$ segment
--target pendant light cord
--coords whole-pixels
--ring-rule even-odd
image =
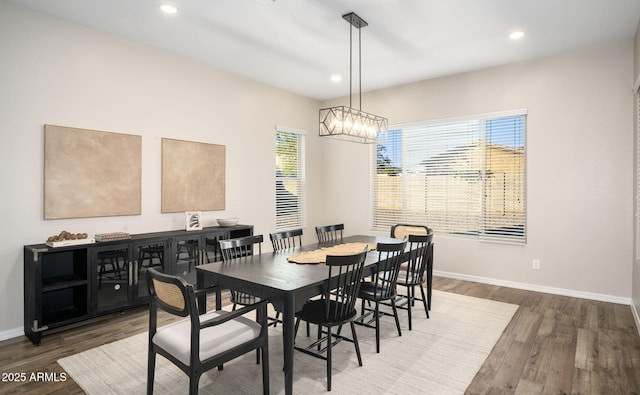
[[[359,80],[359,110],[363,109],[362,108],[362,101],[361,84],[362,78],[361,55],[361,28],[358,28],[359,38],[358,49],[359,53],[358,60],[359,74],[358,72]],[[350,102],[349,107],[352,108],[352,85],[353,55],[352,43],[353,43],[352,35],[353,25],[351,25],[350,30],[350,51],[349,49],[350,55],[350,89]]]
[[[352,60],[352,33],[353,25],[351,25],[350,28],[350,45],[349,49],[350,55],[350,81],[350,102],[349,107],[352,108]]]
[[[361,82],[362,78],[362,74],[361,69],[362,71],[361,64],[361,28],[358,29],[359,33],[359,47],[358,45],[359,52],[359,110],[361,110],[362,106]]]

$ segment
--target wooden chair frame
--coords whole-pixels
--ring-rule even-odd
[[[296,229],[294,230],[290,230],[273,233],[269,234],[272,245],[274,251],[279,251],[284,249],[288,249],[302,246],[302,241],[303,229]]]
[[[412,330],[412,308],[415,304],[416,300],[422,301],[427,319],[429,315],[431,295],[430,291],[432,279],[433,251],[433,245],[432,241],[433,233],[426,235],[409,235],[408,240],[410,251],[409,259],[401,265],[401,273],[403,274],[397,282],[397,287],[402,287],[406,288],[406,294],[398,294],[396,298],[396,307],[402,309],[407,309],[408,317],[409,330]],[[415,296],[416,287],[419,287],[421,294],[421,299]],[[426,281],[428,291],[426,295],[423,285]]]
[[[323,244],[330,243],[341,243],[343,239],[344,224],[334,224],[336,225],[331,225],[315,227],[316,234],[318,239],[318,242]]]
[[[177,366],[189,377],[189,393],[194,395],[198,393],[198,385],[200,377],[203,373],[217,366],[221,370],[224,363],[257,349],[262,356],[263,394],[269,394],[268,328],[266,318],[266,301],[262,301],[232,312],[223,312],[217,317],[201,322],[196,301],[196,293],[193,286],[180,277],[164,274],[154,269],[148,269],[146,273],[150,297],[147,387],[147,394],[153,394],[156,355],[160,354]],[[260,335],[256,338],[243,343],[205,360],[200,360],[200,335],[203,330],[223,324],[254,310],[257,312],[257,322],[261,325]],[[191,328],[190,359],[189,364],[185,364],[168,351],[154,343],[153,339],[158,330],[157,323],[158,308],[168,313],[182,317],[189,317]]]
[[[362,300],[361,309],[361,316],[357,318],[354,323],[375,329],[376,339],[376,352],[380,353],[380,316],[385,315],[393,315],[399,336],[402,336],[398,314],[395,302],[397,295],[396,286],[401,262],[401,258],[406,246],[406,240],[398,243],[378,243],[376,249],[379,255],[378,264],[370,280],[363,280],[358,297]],[[381,301],[390,303],[393,312],[392,314],[380,310]],[[369,307],[365,307],[365,302],[376,304],[373,308]]]
[[[230,239],[223,239],[218,241],[221,254],[224,262],[235,259],[243,259],[255,254],[254,247],[258,247],[257,255],[262,254],[261,245],[264,239],[263,235],[254,235]],[[234,311],[238,305],[243,306],[251,305],[261,300],[257,297],[250,294],[233,290],[230,290],[232,306]],[[267,317],[271,321],[270,325],[276,326],[279,321],[279,313],[278,311],[275,318]]]
[[[327,389],[331,392],[332,352],[332,347],[344,340],[354,343],[359,366],[362,366],[362,360],[356,332],[353,321],[357,314],[355,307],[363,273],[364,264],[367,253],[367,247],[363,252],[358,254],[341,256],[327,256],[326,265],[329,269],[327,280],[324,286],[321,298],[307,301],[300,312],[296,313],[295,334],[298,331],[300,320],[318,325],[318,337],[316,341],[306,347],[295,347],[295,349],[309,355],[326,361],[327,379]],[[342,326],[347,323],[351,326],[352,339],[341,335]],[[334,333],[331,329],[337,326],[338,330]],[[327,332],[322,332],[325,327]]]

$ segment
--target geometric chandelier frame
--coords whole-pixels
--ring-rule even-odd
[[[362,111],[361,74],[361,28],[369,24],[353,12],[343,15],[343,19],[350,23],[350,83],[349,106],[339,106],[321,109],[319,112],[319,136],[324,137],[331,137],[344,140],[368,144],[375,143],[379,140],[385,139],[388,128],[388,121],[386,118]],[[353,27],[357,28],[359,32],[359,87],[360,109],[356,109],[352,107],[352,73],[353,65],[352,58],[353,54],[352,43],[352,33]]]
[[[388,127],[388,119],[345,106],[339,106],[322,109],[319,111],[320,123],[319,135],[322,136],[362,143],[375,143],[379,140],[385,140]]]

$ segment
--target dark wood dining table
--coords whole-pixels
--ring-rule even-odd
[[[325,264],[299,264],[288,262],[287,257],[300,252],[315,250],[328,245],[317,243],[291,249],[265,253],[227,262],[216,262],[197,266],[197,288],[216,286],[216,309],[221,309],[221,289],[230,289],[248,293],[261,298],[269,300],[282,315],[285,388],[285,394],[293,394],[293,366],[295,313],[300,310],[305,302],[310,298],[321,294],[323,285],[326,281],[328,272]],[[342,243],[392,243],[400,240],[387,237],[357,235],[343,238]],[[364,272],[371,272],[377,263],[378,255],[374,250],[367,255]]]

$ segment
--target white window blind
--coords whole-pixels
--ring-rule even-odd
[[[276,181],[275,185],[276,205],[276,230],[286,230],[304,227],[306,218],[304,201],[305,181],[305,138],[306,132],[277,125],[275,142],[276,148],[276,167],[275,171]]]
[[[526,221],[525,110],[512,111],[436,122],[426,122],[390,128],[387,140],[377,144],[373,176],[373,229],[384,230],[397,223],[425,224],[441,234],[471,235],[478,238],[522,243],[526,241],[525,225]]]

